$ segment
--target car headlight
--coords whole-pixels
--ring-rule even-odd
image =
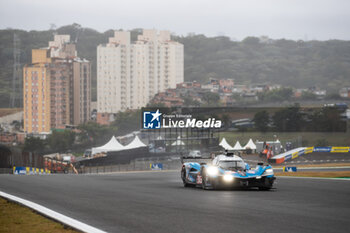
[[[224,181],[228,182],[232,182],[234,178],[231,174],[225,174],[223,177]]]
[[[217,167],[208,167],[207,170],[207,174],[210,176],[214,176],[218,175],[219,171]]]
[[[274,173],[273,174],[273,169],[271,168],[267,169],[266,169],[264,173],[264,175],[273,175]]]

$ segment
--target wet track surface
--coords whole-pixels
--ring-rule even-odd
[[[0,190],[37,203],[88,224],[109,232],[270,232],[347,232],[350,227],[350,181],[344,180],[335,180],[292,178],[279,177],[274,190],[268,191],[246,190],[229,190],[205,191],[195,188],[184,188],[179,177],[179,172],[142,172],[138,173],[123,173],[107,175],[64,175],[22,176],[0,175]]]

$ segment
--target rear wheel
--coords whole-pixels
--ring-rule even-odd
[[[266,191],[271,189],[273,185],[273,180],[271,181],[266,177],[265,177],[263,185],[265,185],[260,187],[259,186],[259,190]]]
[[[183,183],[184,187],[188,187],[189,185],[186,181],[186,169],[184,168],[182,168],[181,172],[181,176]]]

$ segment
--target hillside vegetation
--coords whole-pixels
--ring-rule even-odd
[[[249,37],[240,42],[230,40],[230,38],[222,36],[209,38],[203,35],[191,34],[187,36],[179,36],[173,35],[173,39],[184,44],[185,52],[185,81],[191,81],[196,80],[203,83],[212,78],[233,78],[238,83],[244,84],[257,83],[270,83],[299,88],[304,87],[317,86],[327,89],[329,93],[336,93],[342,86],[350,86],[350,41],[331,40],[327,41],[296,41],[283,39],[277,40],[270,40],[266,43],[262,43],[259,38]],[[9,103],[13,64],[13,33],[17,34],[21,41],[21,65],[31,62],[31,49],[35,48],[46,47],[53,38],[54,33],[71,35],[73,41],[77,40],[78,56],[92,61],[92,92],[93,100],[96,100],[96,48],[98,44],[106,43],[113,34],[113,29],[102,33],[90,28],[82,28],[77,23],[53,30],[41,31],[28,31],[8,29],[0,31],[0,107],[7,107]],[[132,33],[132,40],[136,39],[141,30],[136,28]]]

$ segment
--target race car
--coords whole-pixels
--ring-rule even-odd
[[[255,169],[251,169],[249,165],[244,162],[242,158],[232,153],[226,152],[225,154],[221,154],[215,157],[210,164],[193,162],[189,162],[183,163],[181,171],[181,177],[185,187],[192,186],[200,186],[204,189],[212,189],[236,187],[243,187],[245,188],[256,187],[260,190],[268,190],[272,188],[275,178],[273,170],[270,165],[265,165],[259,162]]]

